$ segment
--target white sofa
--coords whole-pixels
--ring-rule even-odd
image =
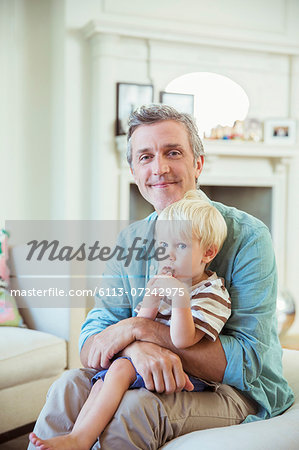
[[[196,450],[200,449],[205,450],[218,450],[222,448],[228,448],[231,450],[299,450],[299,351],[283,349],[283,360],[284,374],[295,394],[295,403],[282,415],[271,419],[252,423],[221,428],[216,428],[195,432],[182,436],[171,441],[162,447],[164,450]]]
[[[46,393],[50,385],[67,367],[67,357],[66,344],[65,340],[51,334],[23,328],[7,327],[0,327],[0,334],[0,433],[6,432],[34,421],[36,418],[45,400]]]
[[[0,326],[0,434],[10,431],[35,421],[46,400],[46,394],[51,384],[67,369],[80,366],[78,354],[78,334],[86,312],[79,309],[70,311],[69,322],[73,324],[73,330],[66,339],[56,336],[51,332],[45,332],[47,324],[43,322],[42,331],[38,330],[38,320],[33,329]],[[31,317],[30,326],[34,323],[32,311],[22,310],[27,318]],[[38,315],[46,312],[35,309],[34,314]],[[58,312],[53,309],[49,312],[53,315]]]
[[[37,308],[23,307],[20,312],[28,328],[23,328],[0,326],[0,434],[9,432],[35,421],[45,402],[48,389],[55,379],[59,377],[66,369],[80,367],[80,363],[78,351],[78,340],[80,329],[86,314],[86,308]],[[12,274],[17,273],[13,252],[11,252],[10,265]],[[20,281],[14,276],[11,280],[11,289],[18,289]],[[22,307],[26,303],[26,298],[22,298]]]

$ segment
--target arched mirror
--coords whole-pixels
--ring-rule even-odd
[[[187,73],[174,79],[166,86],[165,91],[183,94],[192,94],[194,97],[194,113],[201,136],[209,137],[212,129],[220,125],[223,127],[227,126],[232,127],[236,121],[241,121],[245,119],[248,113],[249,107],[249,99],[245,91],[239,84],[227,77],[216,73],[204,72]]]

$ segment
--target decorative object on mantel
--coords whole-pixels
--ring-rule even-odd
[[[277,301],[277,309],[278,331],[280,337],[286,334],[286,333],[291,326],[294,321],[295,317],[295,302],[292,296],[288,290],[284,289],[278,292]]]
[[[162,91],[160,93],[159,99],[160,103],[166,104],[173,107],[180,112],[187,113],[193,115],[194,115],[194,95],[192,94],[175,93]]]
[[[244,140],[248,141],[259,142],[263,140],[263,126],[262,122],[258,119],[254,118],[246,118],[244,122]]]
[[[153,102],[153,85],[140,84],[126,83],[117,83],[117,110],[116,133],[117,136],[126,134],[128,130],[128,124],[127,124],[129,115],[133,111],[138,107],[144,104],[148,104]]]
[[[255,143],[262,142],[264,137],[264,144],[293,145],[296,143],[296,121],[292,119],[266,119],[264,122],[264,134],[263,131],[263,124],[260,120],[253,118],[248,118],[243,121],[236,120],[233,127],[219,125],[211,130],[209,136],[205,133],[204,138],[208,140],[234,140],[251,141]]]
[[[292,119],[286,118],[288,119],[269,119],[265,120],[264,125],[264,142],[270,144],[277,144],[282,145],[280,144],[294,145],[296,141],[296,121]]]
[[[217,126],[211,129],[210,133],[204,132],[204,139],[209,140],[229,140],[233,139],[233,127],[217,125]],[[238,135],[238,139],[243,139],[243,122],[239,121],[238,120],[239,124],[238,126],[240,130]]]
[[[258,142],[262,141],[263,137],[263,128],[262,123],[260,120],[253,118],[248,118],[243,121],[239,120],[235,120],[233,127],[227,126],[223,126],[219,125],[211,130],[210,135],[204,134],[205,139],[214,140],[242,140],[249,141]]]

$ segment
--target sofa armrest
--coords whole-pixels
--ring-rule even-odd
[[[31,329],[51,334],[66,340],[68,344],[67,349],[67,368],[75,368],[81,366],[78,348],[78,343],[80,331],[88,310],[86,306],[86,299],[80,299],[73,297],[68,298],[66,303],[65,301],[62,307],[51,307],[51,302],[53,298],[49,297],[45,303],[48,307],[34,307],[37,303],[30,297],[19,297],[16,295],[16,301],[19,306],[20,312],[27,326]],[[22,261],[16,247],[10,247],[10,258],[11,278],[10,287],[17,292],[26,291],[27,286],[24,279],[17,276],[20,270],[20,261]]]

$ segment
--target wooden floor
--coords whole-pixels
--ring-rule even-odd
[[[28,446],[29,442],[28,438],[29,434],[33,429],[35,424],[34,422],[31,423],[16,429],[0,434],[0,450],[26,450]]]

